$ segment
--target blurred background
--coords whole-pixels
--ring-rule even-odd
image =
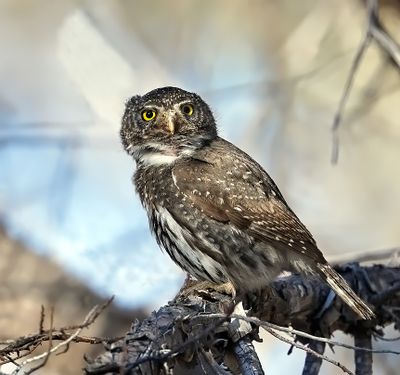
[[[371,44],[360,66],[339,131],[340,153],[338,165],[331,164],[332,137],[331,126],[351,65],[367,24],[365,2],[358,0],[252,1],[224,0],[208,2],[198,0],[150,1],[119,0],[99,1],[1,0],[0,5],[0,275],[0,339],[7,339],[37,331],[41,305],[55,305],[55,326],[80,323],[93,305],[114,293],[116,297],[113,306],[87,334],[116,336],[126,331],[134,317],[140,317],[171,299],[180,287],[185,276],[158,247],[150,235],[145,214],[131,184],[135,164],[122,150],[118,134],[125,101],[132,95],[144,93],[156,87],[174,85],[200,94],[214,110],[222,135],[246,151],[264,166],[277,183],[293,209],[314,235],[328,259],[359,252],[384,250],[400,245],[400,112],[399,71],[378,46]],[[268,374],[299,373],[305,354],[296,350],[287,358],[288,346],[266,336],[259,352]],[[93,348],[75,344],[67,354],[51,358],[41,374],[77,374],[84,365],[82,353],[93,353]],[[400,40],[398,1],[380,1],[380,14],[386,28]],[[399,358],[376,355],[374,359],[376,374],[397,374]],[[352,369],[352,351],[335,350],[334,356]],[[336,374],[339,369],[325,363],[321,374]],[[5,365],[1,371],[10,371],[13,365]]]

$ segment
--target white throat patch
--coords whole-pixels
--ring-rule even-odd
[[[148,152],[143,154],[139,157],[139,162],[146,166],[154,166],[165,165],[169,165],[175,162],[179,157],[180,156],[174,155],[163,154],[162,152]]]

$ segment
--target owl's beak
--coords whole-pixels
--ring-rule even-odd
[[[165,113],[164,112],[163,120],[162,118],[163,126],[171,135],[175,134],[176,130],[175,121],[175,112],[169,111]]]
[[[167,125],[168,129],[172,135],[175,133],[175,127],[173,115],[169,115],[167,121]]]

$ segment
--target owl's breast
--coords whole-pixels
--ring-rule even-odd
[[[174,184],[172,176],[172,170],[167,166],[157,166],[159,167],[138,168],[134,176],[134,181],[137,193],[138,193],[142,204],[148,212],[158,206],[162,207],[174,204],[179,195],[179,191]]]

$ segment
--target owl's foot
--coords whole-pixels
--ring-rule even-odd
[[[178,294],[180,296],[188,296],[191,294],[198,294],[207,293],[211,291],[215,291],[215,292],[231,296],[233,301],[236,297],[236,290],[232,283],[228,282],[221,284],[217,284],[207,281],[199,281],[195,280],[189,276],[186,279],[184,284]]]
[[[227,282],[222,284],[217,284],[209,283],[209,288],[213,289],[218,292],[224,294],[232,296],[233,301],[236,297],[236,290],[234,286],[231,282]]]

